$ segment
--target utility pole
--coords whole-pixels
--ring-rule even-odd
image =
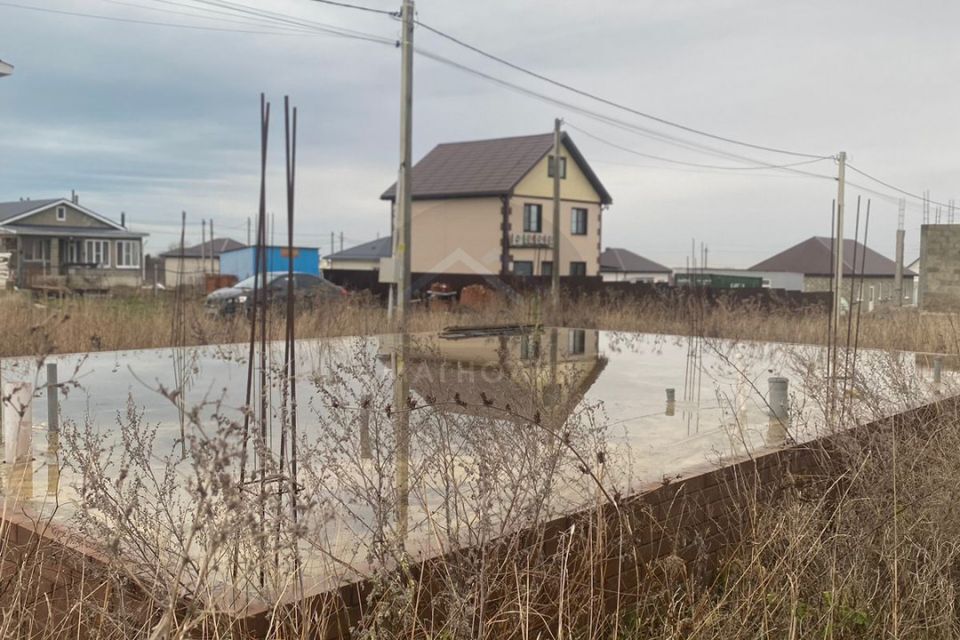
[[[210,274],[217,272],[215,270],[214,256],[215,246],[214,223],[212,218],[209,225],[210,236],[210,240],[211,244],[209,253],[210,261]]]
[[[835,327],[833,336],[837,336],[841,323],[841,303],[842,297],[841,292],[844,264],[843,258],[844,240],[844,212],[845,182],[846,152],[842,150],[838,155],[838,189],[837,202],[836,247],[834,285],[833,315]]]
[[[393,253],[395,264],[396,316],[401,332],[405,329],[411,294],[411,262],[410,257],[412,209],[411,179],[412,151],[412,96],[413,72],[414,0],[403,0],[401,11],[402,25],[401,53],[400,158],[395,206],[395,218],[393,244]]]
[[[899,199],[898,224],[898,228],[896,234],[896,254],[895,277],[895,289],[898,299],[897,305],[902,307],[904,298],[903,293],[903,272],[904,250],[905,231],[904,227],[905,221],[905,210],[906,202],[904,198]]]
[[[561,156],[561,119],[555,119],[554,134],[553,165],[553,221],[552,256],[551,285],[551,300],[555,310],[559,305],[560,299],[560,271],[561,267],[560,256],[560,204]]]
[[[400,156],[394,213],[393,233],[394,289],[395,316],[400,334],[399,343],[393,356],[394,388],[395,434],[397,455],[395,484],[397,508],[397,526],[401,539],[405,541],[407,531],[409,492],[409,382],[406,366],[409,347],[409,335],[407,331],[408,314],[411,295],[411,234],[412,212],[411,176],[412,162],[412,113],[414,0],[403,0],[401,10],[402,28],[401,51]]]
[[[251,230],[251,219],[248,215],[247,220],[247,246],[251,246],[252,241]]]
[[[342,231],[341,230],[339,237],[339,250],[342,252],[344,249],[344,235]]]
[[[202,218],[201,223],[202,228],[201,232],[200,259],[200,268],[201,274],[200,279],[202,287],[205,278],[206,270],[206,220]]]

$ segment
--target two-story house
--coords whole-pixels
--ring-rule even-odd
[[[0,252],[9,253],[9,266],[13,283],[22,288],[51,287],[81,291],[105,290],[118,286],[139,286],[143,283],[142,260],[142,241],[147,234],[127,230],[123,214],[119,224],[79,204],[79,200],[75,195],[70,198],[13,201],[0,203]]]
[[[560,233],[560,276],[598,276],[600,267],[602,212],[613,200],[569,136],[563,133],[560,163],[560,229],[553,229],[553,133],[539,135],[439,144],[412,168],[411,271],[417,273],[552,275],[552,246],[554,233]],[[395,208],[396,184],[380,196]]]

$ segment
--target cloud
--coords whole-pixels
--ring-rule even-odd
[[[177,237],[179,211],[187,210],[197,240],[200,218],[215,218],[218,229],[245,237],[246,218],[256,209],[259,165],[258,94],[264,90],[273,101],[269,209],[283,212],[280,98],[289,93],[300,110],[298,206],[304,243],[328,245],[331,230],[359,243],[389,230],[386,205],[377,198],[395,176],[398,151],[398,51],[393,47],[327,36],[225,33],[94,20],[0,7],[0,56],[16,65],[16,75],[0,81],[0,200],[61,195],[77,188],[85,203],[113,217],[120,211],[152,233],[151,246],[164,248]],[[960,50],[952,44],[960,7],[933,3],[922,10],[896,1],[773,3],[758,0],[594,2],[519,3],[496,0],[475,4],[420,0],[418,18],[536,70],[637,108],[731,137],[825,154],[847,149],[853,163],[889,180],[946,201],[960,164],[960,135],[953,126],[957,90],[947,81],[960,61]],[[682,264],[692,237],[712,245],[711,256],[733,267],[751,264],[808,236],[829,231],[833,181],[764,172],[718,172],[684,169],[624,153],[571,131],[616,200],[604,222],[604,232],[618,244],[670,264]],[[546,104],[420,57],[415,73],[414,154],[418,158],[439,142],[548,131],[557,115],[617,143],[647,153],[706,164],[750,164],[743,160],[726,160],[612,128],[567,108]],[[537,82],[418,29],[417,46],[587,108],[766,162],[783,163],[795,159],[712,141],[670,130]],[[173,15],[101,0],[32,0],[36,6],[131,19],[253,30],[268,28],[226,21],[261,21],[180,7],[207,18]],[[301,19],[397,38],[399,24],[390,18],[296,0],[278,0],[254,5]],[[869,244],[892,256],[897,204],[873,197]],[[907,246],[919,235],[919,206],[910,202]],[[396,0],[365,0],[368,5],[395,11]],[[836,168],[828,161],[809,169],[832,175]],[[144,7],[173,9],[161,3],[140,2]],[[851,186],[850,211],[858,191]]]

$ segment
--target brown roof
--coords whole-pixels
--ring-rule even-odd
[[[607,248],[600,254],[600,272],[635,272],[658,273],[672,273],[671,269],[623,248]]]
[[[553,133],[546,134],[439,144],[413,167],[411,178],[413,199],[432,199],[456,197],[483,197],[509,195],[521,180],[553,148]],[[601,198],[603,204],[610,204],[613,200],[568,135],[563,133],[562,142]],[[382,194],[381,199],[394,201],[396,194],[396,183]]]
[[[832,272],[833,256],[831,238],[814,236],[751,267],[755,271],[776,271],[800,273],[810,276],[829,276]],[[895,276],[896,262],[851,239],[845,239],[843,252],[844,264],[844,275],[860,274],[861,270],[865,276]],[[917,275],[905,268],[903,274],[907,276]],[[854,257],[856,257],[856,269],[854,270]]]
[[[218,256],[223,253],[248,246],[230,238],[217,238],[196,245],[184,248],[182,253],[183,257],[193,257],[210,256],[211,245],[213,249],[212,256]],[[178,247],[160,254],[162,257],[181,257],[181,252]]]

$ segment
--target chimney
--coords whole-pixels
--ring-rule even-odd
[[[126,228],[125,219],[125,212],[121,212],[120,226]]]
[[[79,204],[79,197],[75,190],[71,190],[71,200],[73,204]]]

